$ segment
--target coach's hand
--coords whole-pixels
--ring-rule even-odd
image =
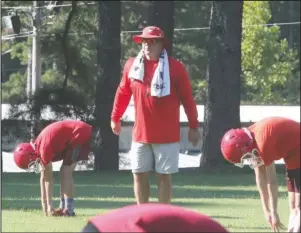
[[[111,121],[111,126],[112,130],[115,135],[119,135],[121,132],[121,122],[120,121],[118,122]]]
[[[198,129],[194,129],[190,128],[188,134],[188,138],[189,142],[191,142],[194,148],[195,147],[199,144],[199,143],[201,139],[201,137],[200,133]]]

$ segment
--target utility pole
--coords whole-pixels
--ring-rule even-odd
[[[40,41],[41,18],[40,2],[41,1],[34,1],[33,14],[33,19],[34,23],[33,27],[33,31],[32,52],[32,94],[34,95],[37,89],[39,88],[40,84],[41,70]]]
[[[27,84],[26,88],[27,100],[27,104],[30,104],[31,99],[32,87],[32,42],[31,44],[28,40],[28,55],[27,72]],[[31,118],[30,127],[30,139],[32,139],[34,138],[33,134],[34,134],[33,120]]]
[[[41,19],[41,2],[39,1],[33,1],[33,30],[32,51],[32,69],[31,90],[31,95],[34,96],[36,91],[40,87],[41,69],[40,39]],[[34,112],[31,127],[31,139],[35,139],[37,133],[37,129],[39,124],[40,112]],[[35,110],[35,100],[33,103]]]
[[[28,57],[27,74],[27,86],[26,90],[28,101],[31,97],[32,89],[32,44],[28,42]]]

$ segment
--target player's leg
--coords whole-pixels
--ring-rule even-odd
[[[171,174],[177,173],[179,169],[178,165],[180,144],[178,143],[170,143],[166,144],[153,144],[152,146],[154,151],[155,157],[155,169],[157,174],[158,190],[158,198],[159,202],[164,203],[170,203],[172,195],[172,181]]]
[[[74,185],[73,175],[72,174],[77,164],[76,162],[69,165],[67,165],[63,163],[60,171],[61,173],[61,187],[63,194],[65,203],[64,210],[64,215],[73,216],[75,215],[74,210],[74,198],[75,194]]]
[[[64,215],[70,216],[74,216],[75,215],[74,210],[74,206],[75,188],[73,176],[73,172],[76,166],[78,161],[87,161],[90,152],[90,148],[91,140],[89,139],[84,144],[77,147],[67,153],[63,161],[62,168],[62,174],[61,179],[63,183],[64,191],[65,206]]]
[[[56,211],[58,211],[62,213],[62,212],[65,208],[65,200],[63,187],[65,186],[64,183],[64,179],[62,179],[63,175],[63,169],[62,171],[63,166],[61,166],[59,174],[60,176],[60,202],[59,209]],[[67,153],[67,151],[65,151],[61,154],[64,154],[61,156],[62,160],[63,160],[65,156],[65,153]]]
[[[299,193],[289,192],[288,194],[289,197],[290,213],[288,227],[288,232],[300,232],[300,195]]]
[[[295,193],[295,220],[294,225],[293,232],[300,232],[300,193]]]
[[[296,215],[296,219],[294,227],[293,232],[300,232],[300,206]]]
[[[64,187],[64,180],[61,178],[62,174],[62,166],[60,169],[60,199],[59,210],[57,211],[63,211],[65,208],[65,202],[64,193],[62,187]]]
[[[133,175],[134,185],[134,192],[137,204],[145,203],[149,201],[150,191],[150,185],[149,180],[150,174],[152,170],[154,160],[153,159],[153,152],[151,146],[152,145],[133,142],[132,141],[131,152],[130,150],[131,163],[131,167]]]
[[[68,166],[63,165],[63,178],[62,178],[64,181],[64,191],[65,207],[65,211],[67,211],[69,215],[74,215],[74,199],[75,193],[73,176],[72,174],[77,164],[75,163],[71,164],[73,165]]]
[[[61,188],[64,197],[65,203],[64,209],[63,211],[63,215],[68,216],[73,216],[75,215],[74,208],[74,200],[75,192],[74,187],[73,172],[76,166],[81,154],[81,146],[80,146],[78,147],[77,147],[72,150],[68,150],[66,153],[60,170]]]
[[[288,194],[289,200],[290,214],[288,226],[288,232],[300,232],[300,168],[297,169],[287,170],[286,175]]]
[[[63,181],[64,180],[60,179],[60,201],[59,208],[55,210],[57,214],[58,215],[62,214],[62,210],[63,211],[65,207],[65,203],[64,194],[62,187],[64,186]],[[54,162],[61,161],[65,158],[66,154],[67,151],[65,150],[61,152],[56,154],[53,160],[51,161]],[[61,178],[62,172],[62,168],[61,166],[60,173],[59,172]]]

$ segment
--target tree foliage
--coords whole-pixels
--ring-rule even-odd
[[[271,17],[270,8],[268,2],[262,1],[244,1],[244,15],[243,22],[244,28],[243,32],[242,53],[242,65],[244,81],[244,88],[243,97],[244,101],[255,104],[265,103],[272,104],[287,104],[289,100],[283,90],[293,83],[297,84],[294,75],[298,63],[297,52],[290,48],[286,39],[280,39],[280,26],[262,26],[270,21]]]
[[[292,5],[289,1],[263,2],[245,1],[243,21],[242,66],[242,103],[255,104],[300,104],[300,78],[298,53],[300,42],[300,27],[296,25],[287,25],[267,27],[259,26],[247,26],[275,22],[284,22],[297,21],[299,15],[298,1]],[[193,93],[198,104],[205,104],[206,72],[208,60],[209,24],[211,1],[174,1],[174,25],[175,29],[173,33],[173,56],[185,63],[193,85]],[[97,78],[97,38],[98,22],[96,2],[88,5],[83,1],[78,1],[76,10],[72,18],[67,38],[67,52],[69,60],[68,84],[67,86],[81,93],[89,105],[93,105],[95,97],[95,86]],[[60,7],[58,11],[50,11],[45,8],[41,8],[43,25],[42,32],[41,45],[42,77],[41,82],[42,88],[48,86],[62,88],[65,78],[67,61],[64,54],[63,37],[68,17],[72,9],[72,1],[64,1],[64,4],[70,4],[70,6]],[[24,96],[26,85],[27,70],[22,66],[27,65],[27,49],[31,44],[31,37],[2,41],[2,52],[12,49],[9,58],[3,57],[2,63],[6,66],[15,58],[20,60],[20,65],[15,67],[10,79],[2,87],[2,102],[26,101]],[[132,36],[148,24],[152,1],[126,1],[121,3],[121,66],[129,56],[135,56],[140,48],[132,42]],[[31,6],[33,2],[17,1],[2,1],[1,6]],[[22,14],[21,21],[24,26],[21,33],[31,30],[30,19],[27,14]],[[2,16],[7,15],[9,10],[2,9]],[[286,30],[294,26],[293,36],[290,36],[292,30]],[[289,37],[293,42],[288,46]],[[268,7],[272,5],[272,12]],[[16,93],[20,93],[19,99]]]

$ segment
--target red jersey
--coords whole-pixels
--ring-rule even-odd
[[[273,161],[277,160],[284,159],[287,169],[293,169],[300,168],[300,123],[286,118],[280,117],[268,117],[250,126],[249,129],[253,135],[255,139],[258,149],[260,156],[264,162],[266,166],[270,165]]]
[[[192,95],[192,90],[188,74],[183,64],[171,57],[169,57],[170,81],[170,95],[159,98],[148,95],[148,85],[152,80],[154,72],[158,64],[158,61],[150,61],[145,59],[144,64],[144,69],[145,69],[143,82],[130,79],[128,75],[135,58],[131,58],[125,63],[122,79],[116,93],[114,104],[111,116],[111,120],[115,122],[119,122],[129,104],[132,95],[133,95],[135,111],[135,120],[132,137],[133,141],[144,143],[170,143],[180,141],[180,104],[182,103],[188,118],[190,128],[199,128],[198,115],[196,105]]]
[[[46,165],[50,162],[54,160],[55,156],[58,155],[68,148],[72,149],[78,146],[82,145],[86,142],[91,139],[92,131],[92,126],[81,121],[73,120],[65,120],[63,121],[58,121],[49,125],[43,129],[35,141],[36,150],[40,157],[44,165]]]
[[[91,218],[88,222],[92,223],[99,232],[228,232],[221,224],[209,217],[203,214],[177,206],[167,204],[153,203],[146,203],[139,206],[135,205],[127,206],[114,211]]]

